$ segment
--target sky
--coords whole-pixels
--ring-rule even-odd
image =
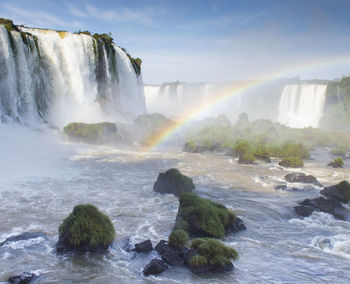
[[[65,1],[37,0],[0,0],[0,17],[9,18],[16,24],[23,24],[28,26],[71,31],[88,30],[94,33],[111,32],[116,44],[127,49],[131,55],[142,59],[142,71],[145,84],[156,84],[175,81],[198,82],[211,82],[256,79],[267,73],[288,69],[288,66],[301,65],[320,60],[326,63],[319,67],[292,71],[282,74],[291,77],[298,76],[302,79],[336,79],[350,74],[350,60],[337,60],[333,58],[350,57],[350,0],[222,0],[202,1],[188,0],[135,0],[96,1],[88,0]]]

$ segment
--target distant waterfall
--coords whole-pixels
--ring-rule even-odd
[[[142,77],[136,73],[128,56],[122,49],[114,45],[109,45],[99,43],[92,37],[88,35],[20,27],[20,32],[14,31],[8,32],[4,26],[0,25],[0,117],[2,122],[14,121],[29,124],[46,120],[55,125],[62,126],[69,122],[74,121],[94,122],[115,119],[121,116],[134,116],[145,112],[145,107]]]
[[[307,127],[318,127],[319,121],[323,114],[325,102],[325,93],[327,85],[323,84],[302,84],[298,85],[294,84],[285,86],[283,90],[279,105],[279,111],[277,121],[280,123],[290,127],[300,128]]]

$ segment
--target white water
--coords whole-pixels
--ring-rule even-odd
[[[287,126],[297,128],[310,127],[318,127],[319,121],[323,114],[325,102],[325,93],[327,85],[323,84],[303,84],[299,85],[287,85],[284,89],[279,104],[279,111],[277,121]]]
[[[72,121],[93,122],[115,120],[124,115],[135,116],[145,112],[142,76],[136,74],[126,53],[114,45],[115,52],[107,52],[105,47],[101,48],[103,55],[99,58],[98,51],[94,50],[94,44],[97,45],[96,41],[90,36],[82,34],[60,33],[55,31],[23,28],[21,30],[37,37],[38,46],[36,46],[33,36],[27,36],[29,43],[25,44],[20,33],[12,30],[11,34],[12,42],[6,29],[0,24],[0,62],[1,68],[0,75],[0,116],[2,121],[17,121],[30,124],[40,121],[46,120],[50,123],[60,127]]]

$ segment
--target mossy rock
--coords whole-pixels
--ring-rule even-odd
[[[92,124],[76,122],[73,122],[64,127],[64,133],[69,140],[77,142],[83,142],[93,144],[114,143],[121,139],[117,132],[117,128],[115,124],[110,122],[105,122]]]
[[[200,238],[192,241],[191,248],[197,252],[189,259],[187,264],[192,271],[197,273],[202,272],[223,272],[232,271],[233,267],[231,260],[238,260],[238,252],[234,249],[226,246],[219,241],[214,239],[206,238]]]
[[[303,167],[304,165],[302,159],[299,157],[288,157],[284,159],[279,163],[280,166],[285,167],[296,168]]]
[[[13,21],[9,19],[1,18],[0,19],[0,25],[4,25],[4,26],[7,30],[8,31],[15,31],[19,32],[19,30],[17,26],[13,24]]]
[[[342,158],[335,158],[333,161],[328,164],[328,166],[330,166],[334,168],[342,168],[344,164],[344,162]]]
[[[244,153],[244,154],[239,156],[239,162],[240,164],[244,164],[249,165],[254,164],[255,158],[254,154],[249,152],[248,153]]]
[[[160,173],[154,185],[153,190],[156,192],[164,194],[165,193],[170,193],[175,195],[179,198],[181,194],[185,192],[192,192],[195,187],[191,178],[184,175],[177,169],[173,168],[168,170],[164,173]]]
[[[345,203],[349,202],[350,200],[350,184],[346,181],[345,180],[336,185],[327,187],[322,190],[321,193],[322,194],[328,198],[331,199]]]
[[[94,205],[88,204],[81,204],[74,207],[73,212],[66,218],[63,221],[59,228],[59,239],[56,246],[58,252],[73,252],[77,253],[86,252],[97,252],[101,253],[105,252],[112,243],[115,237],[115,230],[108,216],[100,212]]]
[[[227,209],[224,205],[200,197],[193,193],[183,193],[179,199],[180,203],[175,225],[175,229],[181,229],[186,231],[190,234],[197,237],[209,237],[220,238],[229,232],[236,232],[246,228],[243,223],[235,214]]]
[[[179,229],[173,231],[172,232],[169,236],[169,240],[168,242],[170,246],[176,249],[181,249],[185,246],[189,239],[189,236],[187,232],[183,230]]]

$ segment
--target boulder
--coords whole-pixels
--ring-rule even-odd
[[[167,269],[168,267],[163,260],[155,258],[156,259],[152,259],[151,262],[146,265],[143,271],[143,273],[145,276],[159,274]]]
[[[48,236],[44,233],[40,232],[25,232],[18,235],[12,236],[8,238],[4,241],[1,244],[0,242],[0,247],[11,242],[23,241],[38,238],[40,237],[46,239],[47,237]]]
[[[178,197],[180,197],[182,193],[187,192],[192,192],[195,187],[193,183],[192,179],[184,175],[177,169],[173,168],[168,170],[164,173],[160,173],[156,182],[154,185],[153,189],[155,192],[162,193],[162,194],[169,193],[173,194]]]
[[[26,284],[33,283],[35,279],[36,279],[40,276],[36,274],[31,272],[23,272],[22,274],[14,276],[9,277],[7,281],[8,283],[13,284]]]
[[[135,244],[135,249],[133,249],[137,252],[148,252],[153,250],[153,248],[151,240],[148,240]]]
[[[346,203],[350,201],[350,185],[347,181],[343,181],[338,184],[333,186],[325,187],[322,191],[321,189],[321,194],[325,196],[330,199],[340,202]]]
[[[81,204],[74,207],[73,212],[66,218],[63,221],[59,228],[59,239],[56,245],[57,251],[58,253],[71,252],[78,253],[91,252],[104,253],[113,242],[115,235],[115,231],[113,225],[110,220],[109,217],[102,213],[94,206],[90,204]]]
[[[179,200],[180,202],[175,224],[175,229],[181,229],[188,232],[191,235],[197,237],[208,237],[221,238],[227,233],[240,231],[246,229],[242,220],[235,216],[235,214],[227,209],[224,205],[200,197],[193,193],[183,193]]]
[[[296,182],[301,183],[307,183],[314,184],[320,186],[322,186],[321,185],[315,177],[311,175],[307,175],[304,173],[293,172],[288,174],[283,178],[288,182],[292,182],[292,183]]]
[[[213,239],[205,238],[200,239],[196,239],[192,241],[191,248],[195,250],[193,255],[186,263],[190,270],[195,273],[212,272],[228,272],[233,270],[233,264],[231,263],[231,259],[235,260],[238,259],[238,254],[236,250],[230,247],[223,245],[220,241]]]
[[[116,123],[107,122],[97,123],[92,124],[76,122],[73,122],[68,124],[68,125],[64,127],[64,133],[67,138],[72,141],[79,142],[83,142],[93,144],[104,144],[113,143],[117,142],[121,140],[121,138],[117,131]]]
[[[178,266],[183,264],[184,260],[182,256],[183,254],[182,250],[178,250],[170,246],[167,241],[163,240],[162,240],[156,245],[155,249],[166,263],[172,266]]]

